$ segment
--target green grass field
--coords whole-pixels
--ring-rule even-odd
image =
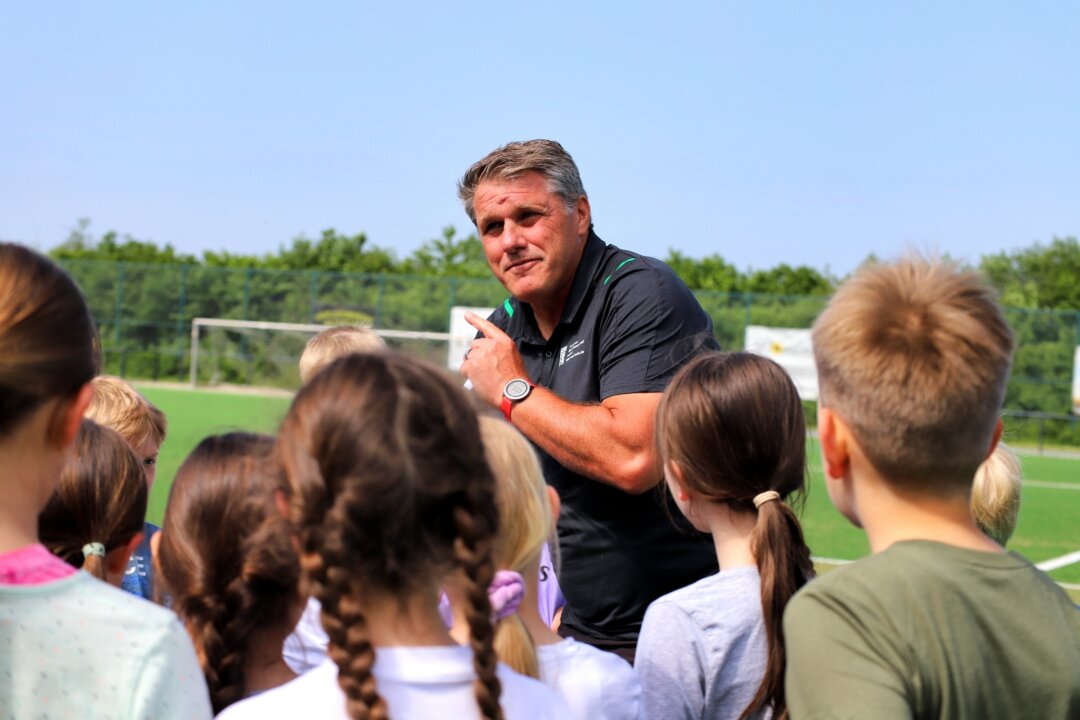
[[[288,408],[289,398],[143,386],[140,390],[166,413],[169,421],[169,436],[160,453],[157,481],[151,494],[148,520],[160,523],[172,479],[183,459],[205,435],[240,429],[274,434]],[[1018,527],[1008,546],[1036,563],[1080,551],[1080,458],[1022,455],[1025,481]],[[810,483],[803,520],[806,537],[816,557],[852,561],[869,553],[865,536],[833,509],[822,484],[822,472],[815,441],[808,442]],[[1059,582],[1075,585],[1080,583],[1080,561],[1051,571],[1051,576]]]

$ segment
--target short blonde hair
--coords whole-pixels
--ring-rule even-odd
[[[814,324],[812,335],[822,405],[835,411],[850,427],[872,465],[891,484],[908,489],[945,494],[967,489],[989,448],[1003,400],[1013,349],[1013,336],[993,291],[977,274],[950,263],[911,256],[895,263],[867,265],[841,286]]]
[[[1022,471],[1020,460],[1014,451],[1003,443],[999,443],[992,454],[977,469],[972,490],[971,506],[974,520],[982,531],[1001,545],[1005,545],[1015,530],[1020,504]]]
[[[151,403],[128,382],[118,377],[107,375],[96,376],[91,382],[94,390],[93,398],[86,413],[86,417],[115,431],[124,438],[133,449],[150,440],[159,445],[164,442],[167,431],[167,421],[163,412]]]
[[[365,327],[348,325],[332,327],[318,333],[308,341],[299,362],[301,381],[305,383],[332,361],[343,356],[354,353],[379,351],[386,348],[385,342],[373,330]]]

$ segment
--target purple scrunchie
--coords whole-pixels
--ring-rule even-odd
[[[488,589],[488,593],[495,621],[503,620],[516,612],[524,596],[525,587],[523,578],[518,572],[507,570],[498,570]]]

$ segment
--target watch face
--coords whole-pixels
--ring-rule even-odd
[[[504,396],[513,401],[521,400],[528,395],[531,388],[528,382],[522,379],[514,379],[506,383],[503,392]]]

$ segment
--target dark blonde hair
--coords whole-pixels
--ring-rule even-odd
[[[326,367],[299,391],[286,417],[279,439],[279,451],[292,492],[293,522],[299,536],[304,577],[322,607],[322,623],[329,637],[329,654],[339,668],[338,681],[346,697],[348,714],[354,718],[386,718],[388,713],[372,674],[376,653],[368,634],[363,598],[383,594],[401,599],[430,590],[435,603],[435,585],[456,568],[463,572],[479,707],[484,718],[502,718],[487,587],[493,578],[492,545],[498,528],[493,476],[484,456],[475,412],[463,391],[436,367],[392,352],[345,356]]]
[[[55,397],[72,396],[98,372],[99,358],[95,328],[82,294],[69,276],[49,259],[25,247],[9,243],[0,243],[0,439],[22,420],[46,401]]]
[[[498,148],[473,164],[458,183],[458,194],[470,219],[476,224],[474,201],[476,190],[482,182],[494,180],[513,180],[528,172],[535,172],[544,177],[549,191],[559,196],[568,212],[572,211],[578,200],[586,195],[577,166],[568,152],[557,141],[542,139],[512,142]]]
[[[969,489],[975,472],[987,454],[1005,392],[1013,350],[1013,336],[993,290],[978,275],[950,263],[911,257],[895,263],[866,266],[841,286],[814,324],[813,341],[822,405],[836,411],[850,427],[871,464],[891,483],[908,489],[948,494]]]
[[[285,488],[282,476],[273,454],[274,440],[269,436],[238,432],[205,438],[182,463],[170,492],[157,558],[158,573],[171,597],[172,605],[191,635],[209,688],[215,714],[245,695],[244,659],[251,639],[259,631],[283,625],[299,602],[299,560],[292,543],[290,527],[275,505],[274,491]]]
[[[307,382],[320,370],[334,360],[345,355],[353,353],[378,351],[386,348],[386,342],[370,328],[359,326],[348,325],[332,327],[322,331],[308,340],[299,362],[299,371],[302,382]]]
[[[496,477],[496,494],[500,528],[494,551],[495,567],[525,574],[539,559],[544,543],[551,539],[554,519],[540,463],[532,446],[522,434],[501,417],[483,416],[479,422],[487,459]],[[520,617],[515,613],[497,622],[494,641],[495,650],[501,661],[523,675],[540,678],[539,663],[534,642]]]
[[[754,497],[769,490],[779,493],[780,501],[764,502],[757,511],[757,521],[751,537],[751,549],[760,573],[763,616],[768,648],[767,669],[756,694],[741,716],[746,718],[768,707],[778,720],[788,716],[783,682],[786,663],[782,624],[783,611],[794,593],[814,575],[813,566],[795,510],[804,499],[806,475],[805,453],[806,435],[802,404],[792,380],[780,366],[765,357],[741,352],[702,354],[679,371],[663,395],[658,409],[656,434],[662,460],[678,464],[683,485],[707,502],[725,504],[736,510],[755,512]]]
[[[135,535],[143,530],[148,494],[142,463],[124,439],[112,430],[84,418],[76,435],[73,454],[63,468],[57,487],[37,519],[40,541],[52,552],[73,566],[82,568],[105,581],[105,558],[94,554],[84,554],[84,547],[91,543],[101,543],[107,553],[128,544]]]
[[[109,375],[99,375],[91,381],[95,393],[86,413],[87,417],[118,432],[135,449],[150,439],[158,445],[165,440],[167,429],[167,422],[163,412],[151,403],[130,384],[124,379]]]

